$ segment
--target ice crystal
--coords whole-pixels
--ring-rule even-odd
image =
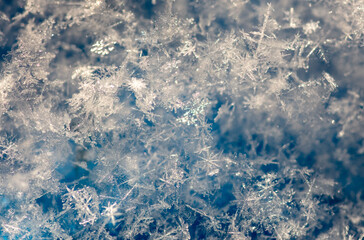
[[[26,0],[22,1],[0,1],[0,238],[5,239],[298,239],[363,239],[363,192],[364,116],[362,51],[363,43],[363,4],[361,0],[274,1],[268,4],[263,1],[233,0],[145,0],[137,1],[107,0]]]

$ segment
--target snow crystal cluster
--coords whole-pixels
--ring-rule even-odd
[[[140,239],[331,239],[364,239],[364,4],[361,0],[203,0],[0,0],[0,239]]]

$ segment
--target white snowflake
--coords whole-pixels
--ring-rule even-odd
[[[307,23],[303,26],[303,30],[306,35],[312,34],[313,33],[320,28],[319,23],[319,21],[315,22],[313,21],[311,21]]]
[[[142,79],[132,78],[130,82],[128,84],[129,88],[133,90],[134,92],[138,92],[145,88],[146,88],[146,84]]]
[[[122,215],[119,213],[117,213],[118,209],[118,205],[115,203],[111,205],[110,206],[110,202],[109,202],[107,207],[103,207],[105,208],[105,211],[101,214],[109,218],[112,224],[114,225],[116,224],[116,220],[115,217]]]

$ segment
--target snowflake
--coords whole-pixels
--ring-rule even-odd
[[[303,30],[306,35],[308,35],[313,33],[318,29],[320,28],[319,23],[319,21],[315,22],[313,21],[311,21],[307,23],[303,26]]]
[[[179,55],[187,56],[188,55],[193,55],[197,58],[199,57],[196,54],[196,45],[191,42],[192,41],[187,40],[186,42],[185,40],[183,47],[180,47],[179,50]]]
[[[118,207],[119,206],[115,203],[111,205],[110,206],[110,202],[109,202],[107,207],[103,207],[105,208],[105,211],[101,214],[109,218],[112,224],[115,225],[116,221],[115,217],[117,217],[121,215],[120,213],[117,213]]]
[[[128,84],[129,88],[133,90],[134,92],[138,92],[145,88],[146,88],[146,84],[145,83],[142,79],[132,78],[130,82]]]
[[[82,225],[91,224],[92,226],[97,219],[98,205],[97,195],[94,189],[88,187],[77,190],[74,190],[74,188],[70,189],[66,186],[67,192],[64,196],[64,206],[66,210],[73,209],[77,212],[77,217],[80,221],[79,223]]]

